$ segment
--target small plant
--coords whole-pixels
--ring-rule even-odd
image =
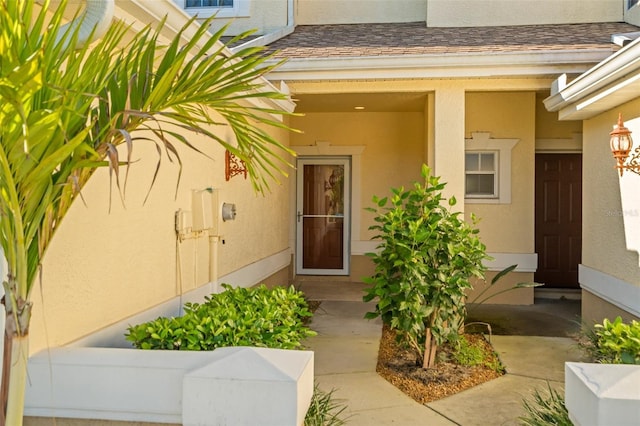
[[[460,336],[455,345],[455,350],[453,354],[453,358],[458,364],[466,366],[475,366],[484,364],[486,357],[486,352],[483,347],[478,344],[469,342],[465,336]]]
[[[378,303],[374,312],[367,313],[366,318],[381,317],[384,322],[397,330],[400,341],[415,352],[419,363],[426,367],[434,365],[437,347],[447,341],[454,341],[465,318],[465,291],[471,287],[470,278],[474,276],[482,279],[485,268],[482,263],[488,257],[474,227],[465,221],[461,213],[450,211],[456,203],[455,198],[445,199],[442,194],[445,184],[439,182],[439,177],[430,176],[430,169],[424,164],[422,170],[424,185],[416,181],[412,190],[406,191],[402,188],[392,189],[392,198],[372,198],[377,207],[366,209],[376,214],[375,224],[369,228],[378,232],[374,237],[381,240],[380,253],[368,253],[375,265],[375,274],[363,280],[370,285],[363,299],[368,302],[378,297]]]
[[[346,424],[346,420],[341,418],[342,413],[346,410],[346,406],[334,398],[334,389],[328,392],[323,391],[315,384],[312,398],[310,406],[306,414],[304,422],[304,426],[341,426]]]
[[[494,297],[507,292],[522,288],[526,288],[537,287],[543,285],[542,283],[530,282],[520,282],[510,287],[485,296],[485,294],[499,282],[502,278],[515,270],[518,265],[514,264],[502,270],[496,274],[488,285],[471,300],[467,300],[467,304],[481,304]]]
[[[539,390],[535,390],[533,396],[533,401],[527,400],[522,401],[526,412],[526,415],[519,418],[522,425],[533,426],[547,426],[551,425],[560,426],[573,426],[568,414],[562,394],[548,386],[549,395],[542,395]]]
[[[250,346],[289,349],[300,348],[302,340],[317,334],[304,325],[305,320],[312,315],[303,294],[293,288],[277,287],[270,289],[263,285],[251,288],[234,288],[224,283],[225,292],[208,296],[204,304],[190,303],[185,304],[185,314],[181,317],[169,318],[161,317],[153,321],[129,327],[126,337],[136,348],[145,349],[188,350],[212,350],[219,347],[234,346]]]
[[[595,361],[601,363],[624,364],[640,364],[640,322],[633,320],[629,323],[624,323],[619,315],[613,322],[607,319],[603,320],[602,324],[596,324],[593,330],[590,330],[585,333],[586,340],[581,341],[581,346],[588,352]]]
[[[453,349],[451,357],[457,364],[470,367],[479,366],[485,367],[497,372],[503,372],[504,368],[496,354],[480,341],[471,341],[464,335],[460,335],[458,339],[451,345]]]

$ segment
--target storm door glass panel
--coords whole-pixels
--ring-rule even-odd
[[[305,185],[303,208],[303,269],[340,269],[344,267],[343,261],[344,247],[343,242],[344,220],[344,179],[345,171],[343,165],[307,164],[304,168],[304,187]]]
[[[299,159],[297,168],[296,269],[297,274],[320,275],[349,275],[349,238],[350,162],[348,158],[332,158],[320,157]]]

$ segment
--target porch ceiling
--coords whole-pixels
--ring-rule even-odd
[[[297,106],[295,111],[303,113],[324,112],[353,112],[358,111],[354,107],[364,107],[364,112],[424,112],[427,96],[425,93],[340,93],[338,94],[303,94],[295,95],[294,100]]]

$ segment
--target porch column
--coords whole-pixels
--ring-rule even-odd
[[[458,202],[455,210],[464,212],[465,178],[464,172],[465,150],[465,92],[463,88],[449,87],[436,89],[433,97],[431,119],[432,125],[430,133],[433,139],[430,145],[429,154],[429,163],[432,168],[433,174],[441,177],[441,181],[447,184],[444,193],[446,197],[455,196]]]

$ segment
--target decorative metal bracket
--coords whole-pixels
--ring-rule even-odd
[[[229,181],[231,177],[238,175],[243,174],[245,179],[247,178],[247,169],[245,163],[240,159],[233,154],[229,150],[225,150],[225,177],[226,181]]]
[[[619,170],[621,176],[623,175],[623,171],[626,170],[633,172],[640,175],[640,146],[638,146],[632,153],[631,155],[622,160],[623,161],[618,160],[618,164],[616,166]]]

